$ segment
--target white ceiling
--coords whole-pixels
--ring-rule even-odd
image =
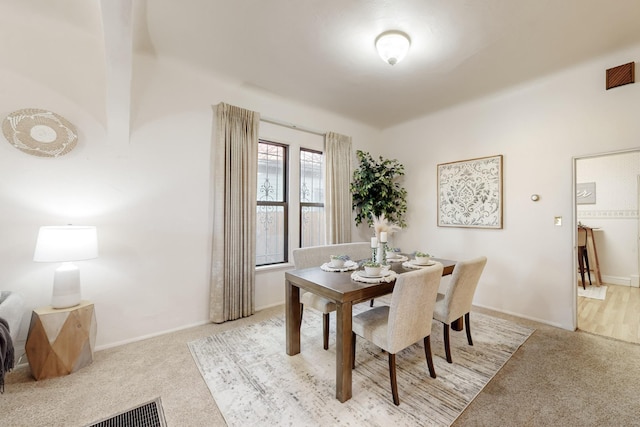
[[[180,0],[102,0],[98,3],[82,0],[0,0],[7,14],[0,15],[1,35],[38,33],[43,18],[74,29],[74,50],[68,50],[72,57],[82,39],[95,40],[105,35],[108,48],[128,40],[118,14],[133,5],[133,36],[134,51],[178,58],[238,84],[328,110],[379,128],[383,128],[547,74],[640,41],[640,0]],[[374,41],[380,33],[393,29],[404,31],[413,39],[410,52],[403,62],[393,66],[384,63],[375,52]],[[2,61],[5,66],[17,69],[24,51],[46,56],[50,48],[43,49],[55,33],[42,40],[20,38],[20,43],[3,43],[10,62]],[[132,62],[122,58],[117,47],[112,53],[107,48],[107,71],[121,69],[124,76],[131,72]],[[25,60],[20,72],[33,74],[32,61]],[[43,79],[53,79],[51,67],[42,67]],[[113,3],[109,17],[99,10]],[[604,87],[605,69],[600,76]],[[72,63],[81,66],[75,55]],[[624,63],[637,58],[625,58]]]
[[[242,84],[329,110],[379,128],[385,127],[549,73],[640,40],[640,0],[257,0],[152,0],[145,4],[147,36],[137,47],[180,58]],[[411,36],[411,50],[403,62],[394,66],[384,63],[377,55],[373,44],[377,34],[390,29],[402,30]]]

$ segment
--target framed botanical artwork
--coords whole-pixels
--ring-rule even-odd
[[[503,204],[502,199],[502,155],[438,164],[438,226],[451,227],[485,228],[502,229]]]

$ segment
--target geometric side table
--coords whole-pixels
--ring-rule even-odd
[[[55,309],[50,306],[34,309],[32,315],[25,348],[32,374],[36,380],[46,379],[70,374],[92,363],[97,327],[93,302],[81,301],[80,305],[62,309]]]

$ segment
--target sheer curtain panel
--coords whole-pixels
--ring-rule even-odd
[[[352,199],[350,188],[352,170],[351,166],[352,158],[352,146],[351,137],[332,132],[328,132],[325,138],[326,164],[326,186],[327,244],[351,243],[352,205]]]
[[[257,166],[259,113],[221,103],[216,106],[216,130],[212,148],[213,160],[213,226],[212,263],[210,301],[210,321],[220,323],[252,315],[255,310],[255,272],[256,234],[255,230],[257,197]]]

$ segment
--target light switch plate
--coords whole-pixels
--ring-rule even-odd
[[[562,226],[562,216],[558,216],[554,217],[554,224],[557,226]]]

